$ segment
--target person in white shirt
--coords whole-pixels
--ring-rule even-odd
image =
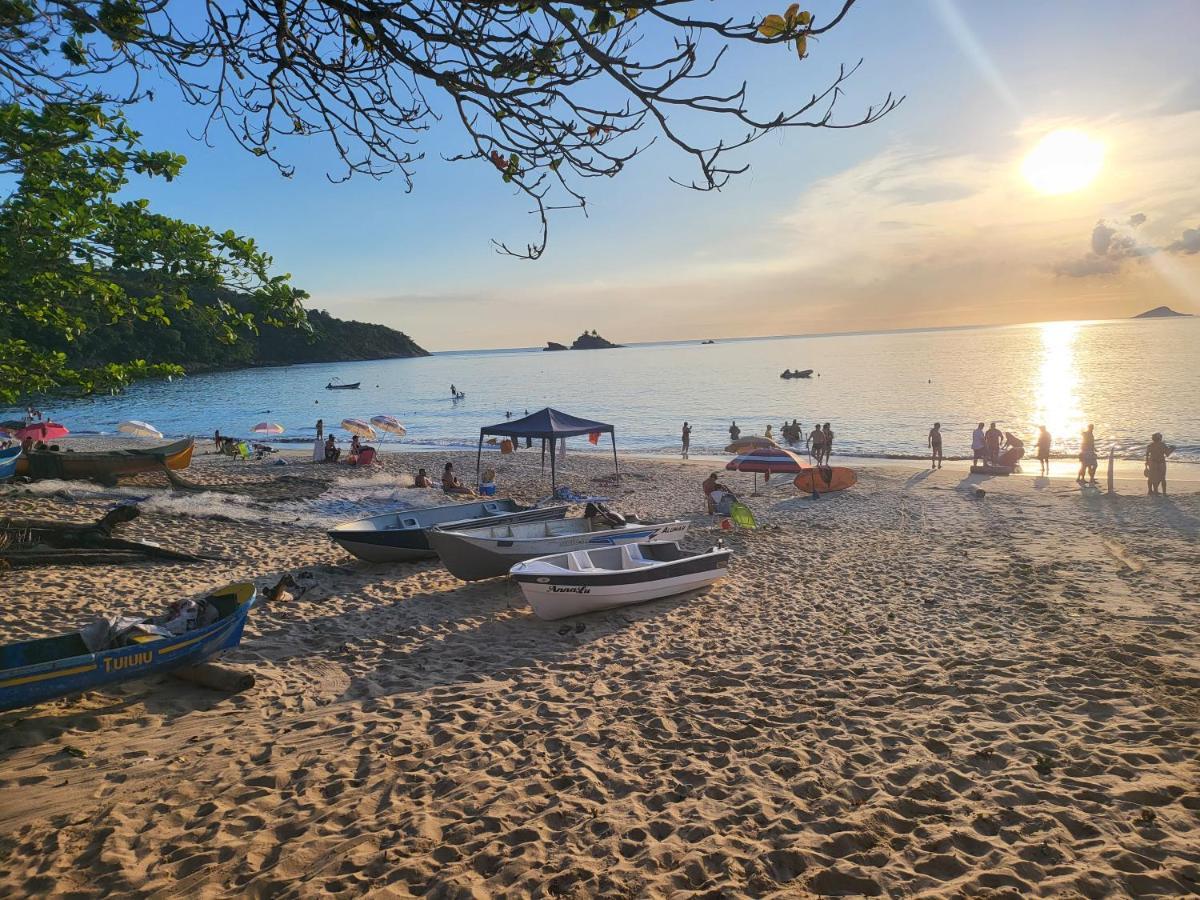
[[[984,422],[979,422],[972,435],[973,464],[982,461],[985,456],[986,441],[985,437]]]

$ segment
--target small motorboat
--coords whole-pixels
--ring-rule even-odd
[[[399,511],[339,524],[327,533],[331,540],[356,557],[371,562],[402,562],[429,558],[436,555],[427,538],[428,529],[438,526],[454,529],[478,525],[563,519],[569,506],[525,507],[506,499],[483,502],[471,502]]]
[[[805,370],[785,370],[779,377],[785,379],[802,378],[810,378],[815,370],[811,369],[807,369]]]
[[[195,603],[198,625],[173,635],[149,620],[130,626],[104,649],[91,650],[83,634],[92,632],[93,625],[79,632],[0,646],[0,710],[14,709],[132,679],[202,662],[239,645],[248,613],[257,600],[255,585],[241,582],[221,589]],[[100,622],[107,637],[112,636],[108,623]]]
[[[326,385],[326,390],[340,390],[359,389],[362,382],[349,383],[343,384],[331,382]]]
[[[2,450],[0,450],[0,481],[3,481],[13,476],[16,472],[18,458],[23,454],[20,445]]]
[[[519,563],[511,567],[510,574],[519,584],[534,613],[541,619],[551,620],[624,606],[695,590],[710,585],[725,575],[732,552],[721,545],[700,553],[687,553],[675,542],[624,544],[620,546],[576,551],[543,557]]]
[[[452,574],[466,582],[506,575],[515,563],[548,555],[628,543],[677,540],[686,533],[691,522],[676,520],[655,523],[628,521],[605,511],[577,518],[527,523],[518,522],[454,530],[445,527],[435,528],[427,533],[429,544]],[[596,509],[589,503],[589,511]]]

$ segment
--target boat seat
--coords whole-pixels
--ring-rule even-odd
[[[567,568],[571,571],[583,571],[590,570],[595,568],[590,561],[585,551],[575,551],[567,554]]]
[[[654,565],[654,562],[645,559],[636,545],[625,544],[621,546],[622,568],[627,569]]]

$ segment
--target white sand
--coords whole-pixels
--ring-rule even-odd
[[[750,504],[766,527],[727,538],[738,553],[729,578],[705,593],[552,624],[533,618],[515,585],[499,580],[464,586],[434,563],[390,566],[361,563],[342,554],[310,519],[218,495],[165,502],[156,476],[140,492],[155,495],[126,533],[230,559],[204,566],[151,564],[2,573],[4,641],[71,630],[99,611],[130,611],[243,578],[265,587],[283,572],[312,573],[310,591],[253,613],[242,647],[228,660],[257,674],[255,689],[232,698],[161,677],[0,715],[0,895],[379,896],[799,896],[854,893],[923,896],[1176,895],[1200,892],[1200,772],[1196,763],[1200,700],[1200,494],[1146,499],[1142,482],[1122,479],[1117,497],[1080,493],[1071,480],[966,479],[964,471],[873,467],[853,490],[812,503],[781,482]],[[631,460],[617,489],[600,457],[572,456],[567,480],[576,488],[615,494],[622,512],[699,515],[698,482],[712,463]],[[198,456],[189,479],[240,484],[249,495],[300,498],[320,492],[333,467],[304,464],[280,468]],[[0,514],[95,518],[112,502],[75,486],[73,498],[0,491]],[[391,455],[376,472],[338,472],[387,491],[386,474],[439,465],[442,457]],[[720,534],[702,515],[688,543],[701,548]],[[531,468],[521,454],[501,472],[502,489]],[[533,479],[514,484],[524,500],[544,492]],[[190,514],[208,507],[238,517],[219,521]]]

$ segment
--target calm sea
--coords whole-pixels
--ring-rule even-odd
[[[311,440],[318,416],[329,426],[346,418],[391,413],[406,424],[412,449],[475,445],[480,427],[547,406],[615,424],[619,448],[641,452],[677,453],[682,421],[693,424],[693,453],[720,453],[734,419],[745,434],[761,434],[769,422],[778,433],[782,421],[832,422],[836,456],[922,457],[930,423],[942,422],[947,457],[968,454],[973,424],[996,420],[1003,429],[1031,437],[1040,423],[1051,429],[1056,455],[1073,454],[1082,427],[1093,421],[1101,450],[1114,445],[1121,456],[1134,457],[1157,430],[1178,448],[1176,459],[1200,461],[1200,319],[1089,322],[888,333],[648,344],[603,351],[546,353],[536,350],[449,352],[427,358],[242,370],[139,384],[119,396],[46,403],[46,411],[76,432],[113,432],[122,419],[147,420],[168,435],[245,434],[263,419],[285,426],[284,440]],[[323,389],[332,378],[362,383],[361,390],[340,392]],[[810,381],[778,378],[784,368],[816,370]],[[456,402],[449,396],[452,382],[467,398]]]

